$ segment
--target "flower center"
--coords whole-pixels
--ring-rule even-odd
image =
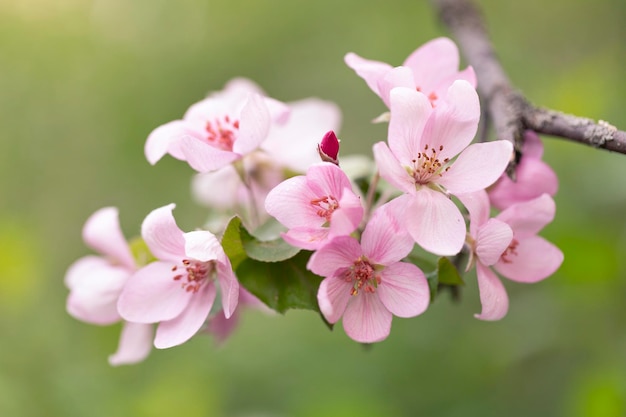
[[[434,148],[429,148],[429,144],[425,144],[423,152],[418,153],[417,159],[412,159],[412,167],[409,168],[409,172],[412,176],[417,184],[424,185],[431,182],[432,177],[437,176],[441,177],[443,173],[449,170],[449,165],[450,159],[446,158],[442,160],[439,159],[438,155],[444,148],[442,144],[438,150]]]
[[[367,259],[365,256],[360,256],[353,264],[342,273],[343,277],[346,282],[352,283],[352,287],[350,291],[350,295],[354,296],[358,294],[361,289],[368,293],[375,293],[377,287],[381,282],[381,278],[372,264]]]
[[[330,222],[333,213],[339,206],[338,200],[332,196],[323,196],[323,197],[316,199],[310,201],[310,204],[316,208],[316,213],[319,217],[323,218],[328,222]]]
[[[518,255],[518,254],[516,250],[519,244],[519,242],[515,239],[513,239],[510,244],[500,257],[500,260],[505,263],[512,263],[513,261],[514,260],[510,258]]]
[[[239,129],[239,120],[231,120],[229,116],[225,114],[225,116],[207,121],[205,129],[207,133],[207,141],[213,146],[220,149],[228,151],[232,151],[234,142],[236,138],[236,134]]]
[[[438,98],[437,94],[433,92],[430,92],[427,96],[433,108],[436,107],[435,102]],[[418,85],[416,88],[416,91],[421,92],[423,93],[420,87]]]
[[[214,261],[203,262],[194,260],[182,259],[182,267],[179,265],[175,265],[171,268],[173,272],[180,272],[173,277],[173,281],[180,281],[183,289],[188,292],[196,293],[201,287],[210,277],[214,270]],[[184,272],[180,270],[184,269]]]

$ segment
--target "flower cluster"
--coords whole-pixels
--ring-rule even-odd
[[[148,136],[144,155],[152,165],[168,154],[194,168],[193,193],[196,200],[209,208],[210,216],[204,228],[184,233],[175,222],[172,203],[154,210],[142,222],[141,237],[128,244],[120,231],[117,208],[101,208],[86,222],[82,236],[87,244],[102,255],[82,257],[69,268],[65,279],[70,292],[66,306],[70,315],[89,323],[104,325],[122,321],[124,325],[118,351],[110,359],[111,364],[133,363],[146,358],[152,346],[165,349],[185,342],[202,330],[223,340],[233,329],[241,304],[283,311],[288,308],[308,308],[319,311],[330,325],[341,321],[347,336],[361,343],[379,342],[389,336],[393,317],[415,317],[426,310],[437,286],[438,271],[428,271],[412,255],[417,249],[441,258],[469,255],[467,270],[475,266],[483,311],[476,318],[497,321],[507,313],[508,297],[496,273],[517,282],[535,282],[552,275],[564,258],[559,249],[536,234],[554,218],[557,179],[551,169],[541,161],[541,141],[532,131],[527,133],[521,161],[516,167],[517,182],[503,174],[513,157],[513,146],[506,141],[472,143],[481,117],[475,76],[471,66],[460,72],[458,50],[451,40],[441,37],[421,46],[399,67],[346,54],[345,61],[383,101],[389,111],[376,120],[389,122],[387,139],[373,145],[374,160],[339,157],[340,143],[336,136],[341,116],[335,104],[312,98],[286,104],[269,97],[251,81],[238,78],[189,108],[181,119],[161,125]],[[312,304],[288,274],[293,270],[311,285],[306,287],[317,303]]]

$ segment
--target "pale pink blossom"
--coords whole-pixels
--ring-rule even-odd
[[[383,207],[374,212],[361,237],[361,242],[350,236],[341,236],[334,239],[311,256],[307,267],[316,274],[325,277],[318,290],[318,299],[320,310],[328,322],[335,323],[343,316],[343,326],[347,335],[358,342],[369,343],[381,341],[389,335],[393,315],[400,317],[414,317],[424,312],[428,306],[430,297],[429,288],[423,272],[416,265],[400,261],[412,250],[414,244],[412,239],[395,219],[385,211]]]
[[[101,256],[89,255],[78,260],[69,267],[65,277],[65,282],[70,291],[67,301],[67,312],[77,319],[91,324],[104,325],[112,324],[122,320],[117,309],[117,302],[124,285],[136,269],[136,264],[128,244],[124,237],[120,228],[117,208],[107,207],[99,210],[90,216],[83,228],[83,239],[88,246],[101,254]],[[151,349],[152,329],[151,325],[124,322],[123,328],[117,352],[108,358],[111,365],[129,364],[139,362],[147,357]]]
[[[239,286],[229,260],[216,237],[208,231],[196,231],[184,233],[177,226],[172,213],[174,203],[154,210],[147,216],[142,225],[142,236],[153,255],[158,259],[137,271],[127,282],[118,301],[118,310],[124,319],[141,323],[159,323],[154,343],[157,348],[167,348],[183,343],[192,337],[202,326],[207,318],[215,300],[217,290],[215,281],[219,282],[222,306],[225,316],[230,318],[238,303]]]
[[[227,84],[223,90],[212,94],[205,99],[191,106],[184,115],[182,120],[175,120],[159,127],[150,133],[145,145],[145,156],[153,165],[167,153],[178,159],[187,161],[192,168],[200,172],[213,171],[240,159],[260,146],[262,141],[266,139],[273,121],[285,121],[289,111],[284,104],[265,96],[258,86],[246,79],[234,79]]]
[[[484,189],[497,180],[505,169],[513,152],[512,145],[506,141],[497,141],[469,145],[476,132],[480,114],[478,97],[473,87],[466,81],[460,80],[454,82],[447,92],[444,100],[434,109],[425,95],[412,89],[401,87],[393,89],[391,93],[391,118],[389,126],[388,143],[380,142],[374,145],[373,151],[381,176],[405,194],[391,201],[393,210],[418,244],[428,251],[440,255],[454,255],[461,250],[467,232],[462,214],[450,196]]]
[[[393,67],[387,63],[365,59],[353,53],[348,53],[345,57],[346,64],[355,71],[380,98],[390,107],[390,91],[396,87],[406,87],[423,92],[434,106],[445,94],[455,80],[467,80],[474,88],[476,84],[476,76],[471,66],[459,72],[459,54],[457,46],[450,39],[441,37],[430,41],[420,47],[411,54],[400,67]]]
[[[476,317],[483,320],[498,320],[505,316],[508,310],[508,297],[504,287],[492,268],[504,277],[517,282],[532,283],[542,280],[553,274],[560,266],[563,260],[563,253],[554,245],[536,234],[554,219],[555,205],[550,195],[544,194],[532,200],[515,204],[504,210],[493,219],[489,219],[489,201],[485,191],[459,197],[470,212],[470,243],[477,260],[476,264],[482,311]]]
[[[515,203],[528,201],[538,197],[545,193],[551,196],[555,195],[558,189],[558,180],[554,171],[542,160],[543,150],[543,145],[540,138],[535,132],[529,130],[524,133],[524,143],[522,151],[521,159],[515,170],[515,181],[511,180],[508,175],[504,174],[501,177],[489,190],[489,197],[493,206],[499,209],[503,209]]]
[[[287,179],[271,190],[265,201],[265,207],[268,213],[289,229],[282,237],[290,244],[296,247],[311,250],[318,249],[335,237],[350,234],[358,227],[363,215],[363,210],[360,199],[353,191],[349,178],[340,168],[330,162],[323,162],[310,167],[305,176],[298,176]]]

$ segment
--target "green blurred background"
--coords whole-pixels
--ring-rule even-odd
[[[385,126],[372,126],[368,121],[383,110],[383,104],[341,60],[347,51],[398,65],[421,43],[446,33],[426,1],[298,0],[0,0],[0,416],[236,416],[626,416],[626,157],[555,139],[546,140],[546,158],[560,176],[556,221],[542,234],[562,248],[566,259],[559,272],[544,282],[528,286],[506,282],[512,304],[507,318],[492,324],[473,319],[480,307],[474,278],[469,277],[460,304],[441,296],[424,315],[414,319],[395,319],[389,340],[367,349],[348,339],[340,328],[331,333],[314,314],[296,311],[277,318],[254,312],[246,313],[237,332],[221,348],[209,337],[198,337],[181,347],[153,352],[142,365],[110,368],[105,358],[116,349],[119,326],[97,327],[77,322],[65,313],[64,273],[69,264],[90,251],[81,244],[81,225],[94,210],[107,205],[119,206],[125,235],[136,235],[143,217],[152,209],[176,201],[178,225],[187,230],[201,224],[206,213],[192,202],[189,191],[190,167],[168,157],[152,168],[143,157],[143,143],[152,128],[181,116],[188,106],[235,76],[247,76],[258,82],[271,96],[286,101],[315,96],[337,102],[345,112],[341,135],[345,152],[370,153],[370,144],[385,137]],[[484,0],[482,4],[499,54],[514,83],[535,103],[611,122],[626,129],[626,3],[622,0],[542,0],[510,1]]]

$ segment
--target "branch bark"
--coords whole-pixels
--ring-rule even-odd
[[[500,63],[489,37],[484,21],[478,8],[472,0],[432,0],[441,20],[448,28],[456,40],[467,61],[475,70],[478,82],[477,91],[486,104],[489,117],[493,123],[497,138],[513,142],[518,156],[521,149],[524,130],[530,129],[537,133],[559,137],[595,147],[626,154],[626,133],[603,121],[596,122],[590,119],[562,113],[558,111],[534,106],[518,91],[512,85]]]

